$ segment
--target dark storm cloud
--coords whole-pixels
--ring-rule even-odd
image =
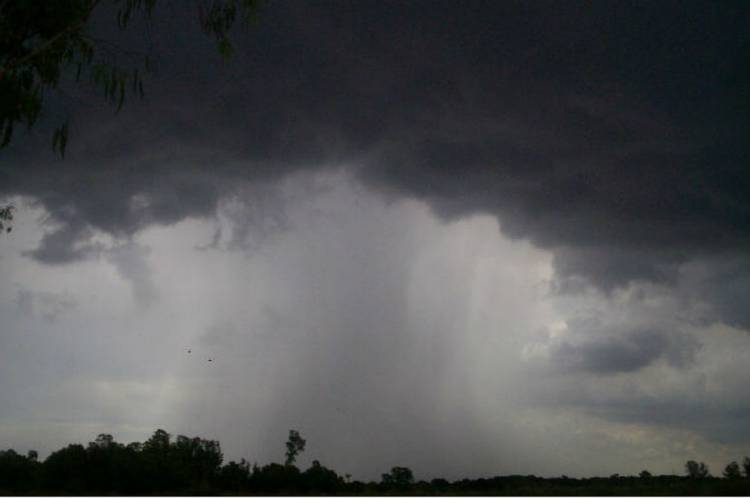
[[[730,400],[720,392],[709,392],[704,384],[698,381],[693,383],[689,392],[676,392],[651,395],[641,392],[625,394],[614,388],[605,396],[588,396],[580,390],[570,389],[551,397],[543,402],[548,403],[551,399],[555,399],[562,404],[584,409],[585,412],[606,420],[629,424],[637,424],[684,429],[702,435],[710,440],[729,445],[747,443],[750,437],[746,429],[750,414],[750,398],[740,389]]]
[[[679,265],[687,259],[683,251],[652,248],[638,248],[617,246],[593,247],[567,247],[555,250],[554,264],[558,277],[554,283],[554,290],[561,292],[581,290],[587,281],[595,281],[602,289],[611,290],[624,285],[635,279],[665,284],[673,284],[678,278]]]
[[[664,359],[669,364],[678,368],[691,364],[698,346],[690,337],[658,330],[639,330],[615,335],[602,331],[591,333],[582,341],[574,341],[564,340],[553,343],[550,349],[550,360],[554,368],[570,372],[584,372],[605,375],[623,372],[633,372],[643,368],[660,359]]]
[[[725,257],[718,261],[714,259],[702,264],[702,272],[705,276],[689,290],[690,295],[702,297],[709,304],[711,317],[722,321],[728,325],[743,329],[750,329],[750,309],[747,305],[747,297],[750,293],[750,263],[744,257]]]
[[[513,2],[495,3],[386,2],[321,4],[272,3],[261,10],[258,23],[237,39],[237,57],[226,66],[219,63],[210,42],[196,35],[192,12],[157,12],[153,45],[162,57],[159,73],[149,81],[147,102],[134,104],[116,118],[91,103],[74,115],[78,129],[65,164],[50,159],[51,154],[17,146],[9,159],[24,167],[6,168],[1,177],[3,192],[28,194],[41,202],[58,225],[31,255],[43,262],[67,262],[85,256],[92,228],[124,238],[151,224],[170,224],[191,216],[213,216],[220,200],[248,182],[277,178],[296,169],[338,165],[354,166],[366,184],[392,194],[426,200],[439,215],[450,219],[481,211],[497,215],[504,233],[555,251],[555,265],[561,280],[582,278],[608,291],[637,279],[672,283],[678,264],[715,251],[744,254],[750,245],[749,109],[748,6],[744,3]]]
[[[97,253],[99,248],[94,244],[86,242],[91,237],[91,232],[87,225],[80,220],[68,220],[63,221],[54,229],[45,233],[36,249],[27,251],[23,254],[32,257],[38,261],[47,264],[62,264],[69,263],[83,259]]]

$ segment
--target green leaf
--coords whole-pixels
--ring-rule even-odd
[[[56,129],[53,135],[53,150],[59,152],[61,157],[64,158],[64,156],[68,138],[68,123],[64,123],[60,128]]]
[[[9,144],[12,137],[13,128],[13,124],[12,121],[10,121],[6,123],[3,138],[2,144],[0,144],[0,148],[5,147]]]
[[[230,43],[225,36],[218,41],[218,50],[221,56],[225,61],[232,57],[233,52],[233,48]]]
[[[119,113],[123,105],[125,98],[125,80],[123,77],[119,82],[119,98],[118,105],[115,113]]]

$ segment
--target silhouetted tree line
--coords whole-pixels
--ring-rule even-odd
[[[245,459],[224,463],[219,441],[181,436],[173,437],[160,428],[144,443],[135,442],[126,445],[116,442],[110,434],[101,434],[86,446],[73,444],[52,453],[43,461],[39,461],[37,452],[31,451],[25,456],[12,450],[0,451],[0,494],[11,495],[242,495],[746,495],[750,493],[750,458],[745,457],[742,463],[732,462],[724,469],[722,478],[712,477],[706,464],[690,460],[685,464],[686,476],[663,475],[655,477],[645,469],[637,477],[615,475],[605,478],[544,478],[533,476],[507,476],[479,479],[415,481],[412,471],[405,467],[394,467],[377,482],[352,481],[349,475],[341,476],[316,460],[304,472],[294,464],[307,444],[298,431],[289,431],[284,464],[250,465]]]

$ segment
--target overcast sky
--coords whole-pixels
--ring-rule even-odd
[[[121,46],[152,53],[157,69],[145,79],[145,99],[131,99],[118,114],[91,90],[68,84],[50,96],[40,125],[0,152],[0,196],[18,207],[13,233],[0,237],[0,446],[43,453],[108,432],[123,442],[146,439],[155,429],[221,440],[226,460],[281,461],[288,429],[299,429],[308,442],[302,466],[314,459],[359,479],[375,478],[395,465],[411,467],[417,478],[456,478],[518,473],[554,476],[681,472],[686,459],[705,460],[714,472],[750,453],[750,175],[750,5],[745,2],[271,2],[261,8],[256,22],[234,34],[235,57],[223,64],[212,41],[200,32],[196,12],[177,2],[159,5],[146,35],[141,24],[117,34],[114,11],[100,10],[91,29]],[[68,116],[72,120],[70,141],[64,161],[49,147],[52,128]]]

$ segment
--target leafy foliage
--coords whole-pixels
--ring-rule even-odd
[[[16,208],[12,205],[7,205],[9,206],[0,207],[0,231],[10,232],[12,229],[11,223],[13,219],[13,213]]]
[[[739,464],[735,460],[726,466],[723,472],[724,478],[729,479],[738,479],[742,477]]]
[[[294,430],[290,430],[288,439],[286,443],[286,458],[285,465],[289,466],[294,464],[295,461],[298,454],[305,450],[306,440],[301,437],[298,431]]]
[[[707,467],[695,461],[687,462],[686,468],[706,471],[700,480],[689,476],[654,475],[644,470],[637,476],[614,475],[608,478],[575,479],[564,476],[557,478],[514,475],[452,481],[436,478],[429,481],[415,481],[412,471],[406,467],[393,467],[379,483],[355,481],[343,477],[315,460],[304,472],[292,464],[271,463],[261,466],[244,461],[223,463],[223,455],[218,441],[180,435],[174,437],[159,428],[147,441],[122,445],[109,434],[101,434],[86,446],[73,444],[54,452],[41,462],[34,450],[24,456],[12,450],[0,451],[0,495],[424,495],[669,495],[748,495],[750,491],[750,478],[742,478],[737,461],[729,463],[722,479],[709,476]],[[292,441],[305,441],[296,430]]]
[[[0,494],[15,494],[30,493],[34,491],[33,487],[39,479],[38,466],[35,456],[31,455],[24,457],[10,449],[5,451],[0,451]]]
[[[688,477],[696,479],[702,479],[710,476],[709,470],[706,464],[702,462],[699,463],[693,460],[686,461],[685,467]]]
[[[123,65],[115,52],[104,50],[100,42],[91,37],[88,27],[92,14],[103,0],[64,0],[46,1],[24,0],[0,0],[0,148],[7,146],[13,139],[15,126],[23,125],[30,129],[36,122],[44,106],[45,91],[57,88],[67,69],[75,70],[75,81],[87,80],[101,91],[105,100],[116,106],[116,112],[121,109],[128,94],[144,95],[142,74],[151,70],[150,58],[144,54],[140,63]],[[257,0],[197,0],[202,30],[216,39],[218,52],[226,59],[232,52],[229,33],[239,16],[248,21],[254,16]],[[109,0],[117,7],[117,23],[120,29],[125,29],[136,13],[150,18],[158,0]],[[52,148],[63,157],[68,143],[69,127],[66,121],[53,132]]]
[[[408,488],[414,481],[413,475],[411,470],[405,467],[393,467],[390,472],[386,474],[382,474],[382,484],[388,487],[392,487],[400,489]]]

